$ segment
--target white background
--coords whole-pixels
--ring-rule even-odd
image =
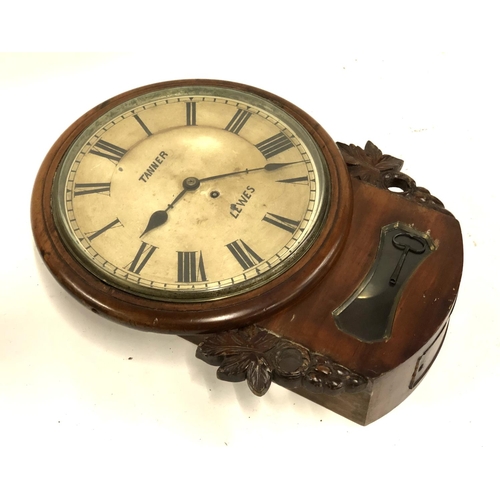
[[[246,2],[124,3],[86,2],[66,12],[43,1],[33,6],[19,1],[3,7],[0,47],[5,50],[120,50],[126,53],[5,53],[0,56],[0,232],[0,498],[10,499],[209,498],[424,498],[493,498],[498,495],[497,472],[500,354],[498,306],[498,249],[499,116],[498,31],[494,2],[328,2],[300,2]],[[172,336],[140,333],[102,319],[84,309],[54,281],[36,252],[31,233],[29,213],[32,185],[43,158],[58,136],[80,115],[109,97],[144,84],[183,78],[214,78],[246,83],[276,93],[307,111],[338,141],[362,145],[370,139],[385,152],[405,160],[404,171],[442,200],[462,224],[466,262],[460,293],[445,344],[431,371],[411,397],[387,416],[365,428],[275,386],[261,399],[252,396],[245,384],[229,384],[216,380],[215,369],[194,358],[195,346]]]

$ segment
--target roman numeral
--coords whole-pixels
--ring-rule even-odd
[[[110,195],[110,183],[75,183],[74,188],[74,196],[78,196],[90,194],[100,193]]]
[[[177,281],[183,283],[192,283],[196,282],[207,281],[202,252],[199,252],[199,259],[197,256],[197,252],[182,252],[178,251],[178,277]]]
[[[293,234],[299,225],[301,221],[297,221],[281,216],[275,214],[267,213],[262,220],[271,224],[277,227],[285,230]]]
[[[123,157],[127,151],[127,150],[101,139],[96,142],[96,143],[90,153],[99,156],[106,158],[116,163],[118,163]]]
[[[267,160],[268,159],[294,146],[290,139],[280,132],[274,136],[259,143],[255,145]]]
[[[275,181],[277,182],[292,184],[296,184],[307,185],[308,183],[308,179],[307,175],[302,177],[298,177],[286,179],[279,180]]]
[[[86,233],[88,237],[89,240],[92,240],[118,224],[122,225],[118,218],[113,221],[102,228],[94,232],[88,233]]]
[[[152,134],[152,133],[145,124],[142,120],[138,115],[134,115],[134,117],[138,123],[148,136],[151,136]]]
[[[242,128],[246,123],[250,117],[251,113],[247,111],[242,109],[238,109],[233,117],[226,127],[225,130],[229,131],[233,133],[238,134]]]
[[[136,255],[133,260],[128,267],[129,271],[134,273],[139,274],[147,263],[157,248],[151,245],[145,244],[147,243],[142,242],[140,247]]]
[[[242,240],[237,240],[226,245],[226,246],[244,270],[246,270],[263,261],[263,259],[254,251]]]
[[[186,122],[187,126],[195,126],[196,124],[196,102],[186,102]]]

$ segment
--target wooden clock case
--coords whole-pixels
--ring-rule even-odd
[[[417,187],[413,180],[400,172],[402,161],[383,154],[370,142],[364,149],[335,143],[317,122],[297,107],[275,95],[246,85],[210,80],[183,80],[152,85],[130,91],[104,102],[80,118],[55,143],[42,164],[34,186],[31,210],[34,237],[42,258],[56,279],[77,299],[96,313],[138,329],[180,335],[198,345],[197,357],[218,367],[217,377],[231,381],[246,380],[254,394],[263,395],[274,381],[360,424],[368,424],[388,412],[408,396],[427,372],[442,344],[458,290],[462,267],[462,243],[459,223],[427,190]],[[81,132],[100,116],[119,104],[144,93],[167,88],[196,84],[220,86],[251,92],[270,100],[298,121],[318,144],[329,167],[331,182],[330,206],[321,232],[307,252],[296,264],[272,281],[246,293],[209,302],[168,302],[143,298],[110,286],[85,269],[66,248],[55,225],[51,203],[54,176],[67,149]],[[381,235],[386,227],[404,227],[407,237],[429,242],[425,259],[410,266],[402,256],[415,259],[413,250],[390,250],[397,258],[385,258],[393,268],[399,266],[408,275],[390,291],[392,303],[384,305],[388,313],[384,334],[374,340],[346,330],[339,321],[342,309],[362,295],[363,288],[381,274],[383,254]],[[358,327],[369,335],[369,322]]]

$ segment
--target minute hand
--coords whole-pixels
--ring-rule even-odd
[[[300,161],[280,163],[269,163],[262,167],[251,169],[247,169],[239,171],[235,171],[199,179],[200,182],[222,178],[236,175],[247,174],[251,172],[259,171],[263,170],[272,171],[277,170],[283,167],[303,162],[304,160]]]

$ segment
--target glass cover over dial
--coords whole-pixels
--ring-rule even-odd
[[[267,283],[291,267],[311,245],[319,231],[329,204],[330,178],[324,158],[314,140],[295,119],[270,101],[252,93],[215,86],[189,86],[148,93],[124,102],[102,116],[79,135],[67,152],[59,168],[53,191],[53,210],[57,226],[68,248],[87,269],[107,283],[133,293],[158,300],[206,301],[242,293]]]

